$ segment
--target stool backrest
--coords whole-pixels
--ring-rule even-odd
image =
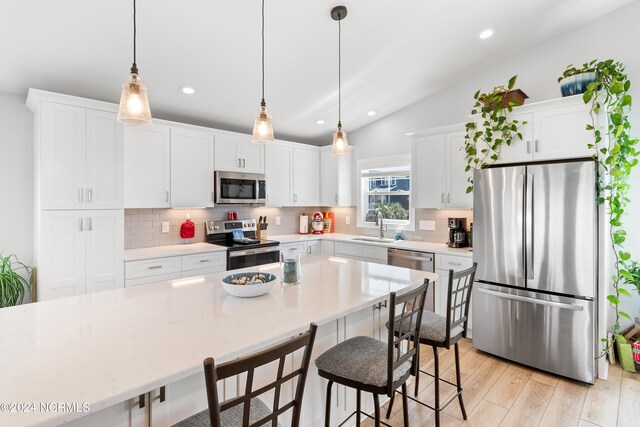
[[[212,357],[203,360],[211,427],[222,427],[221,420],[221,412],[238,405],[243,405],[242,426],[247,427],[272,424],[273,427],[277,426],[277,417],[293,407],[291,426],[297,427],[299,423],[304,388],[317,328],[317,324],[311,323],[309,330],[282,343],[259,352],[216,366]],[[246,378],[245,393],[220,404],[217,387],[217,382],[246,372]],[[271,409],[272,413],[252,423],[249,422],[250,406],[251,400],[274,389],[274,397]],[[253,382],[255,369],[279,359],[276,380],[253,391]],[[280,391],[283,384],[289,381],[293,381],[297,376],[297,382],[295,394],[292,400],[280,407]],[[301,348],[305,348],[299,367],[284,376],[285,358]]]
[[[477,263],[474,262],[473,266],[465,270],[457,272],[453,270],[449,270],[446,324],[446,337],[445,342],[448,348],[451,337],[451,330],[462,324],[462,336],[467,338],[467,331],[469,304],[471,296],[473,284],[477,267]]]
[[[396,387],[394,387],[394,371],[409,360],[412,365],[412,370],[417,369],[416,362],[416,356],[419,343],[419,333],[426,296],[429,283],[429,279],[425,279],[423,284],[411,291],[400,294],[393,292],[390,295],[388,330],[387,388],[387,395],[391,397]],[[396,306],[402,305],[401,311],[397,313]],[[393,331],[401,331],[396,336]],[[411,340],[413,340],[412,345],[409,345]]]

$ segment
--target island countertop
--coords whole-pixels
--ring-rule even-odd
[[[228,295],[219,284],[226,271],[213,278],[189,278],[0,309],[0,359],[5,370],[0,380],[0,402],[58,402],[87,404],[93,412],[202,371],[202,359],[212,355],[218,362],[231,359],[265,347],[307,329],[311,321],[320,325],[384,301],[389,293],[421,284],[426,276],[434,283],[439,277],[432,273],[346,259],[320,256],[302,260],[302,282],[295,286],[276,285],[267,295],[244,299]],[[35,412],[28,413],[0,413],[0,425],[57,425],[85,415],[81,412]],[[260,270],[280,275],[278,263],[238,271]]]

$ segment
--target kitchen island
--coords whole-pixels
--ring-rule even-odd
[[[368,335],[385,340],[386,303],[389,292],[402,290],[422,283],[425,277],[436,283],[438,275],[403,268],[331,257],[320,256],[302,260],[302,282],[295,286],[276,285],[267,295],[243,300],[226,294],[219,282],[226,272],[212,278],[190,278],[48,301],[0,310],[0,359],[6,371],[0,380],[0,403],[14,403],[0,411],[0,425],[88,425],[157,426],[170,425],[206,407],[202,361],[208,355],[221,362],[261,349],[305,330],[312,321],[319,325],[314,354],[318,354],[341,341],[356,335]],[[322,424],[325,385],[312,365],[305,392],[302,425]],[[339,417],[350,410],[354,401],[348,389],[340,388],[334,394],[335,416]],[[228,379],[219,388],[225,399],[234,396],[241,379]],[[280,275],[278,263],[240,271],[260,270]]]

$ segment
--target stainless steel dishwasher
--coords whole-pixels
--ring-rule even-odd
[[[434,253],[416,251],[392,248],[388,248],[388,265],[397,266],[411,269],[429,272],[434,272]],[[430,283],[425,304],[425,310],[434,311],[434,285]]]

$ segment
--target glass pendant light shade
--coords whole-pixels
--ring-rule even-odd
[[[132,72],[130,78],[122,84],[122,91],[117,119],[120,122],[131,125],[144,125],[152,123],[151,113],[147,96],[147,88],[142,82],[137,73]]]
[[[349,155],[349,148],[347,140],[347,133],[342,130],[341,123],[339,123],[336,133],[334,133],[333,137],[332,150],[331,152],[332,156],[345,156]]]
[[[257,143],[270,143],[274,142],[274,135],[271,117],[267,112],[266,107],[266,103],[262,101],[261,105],[260,110],[257,114],[254,124],[252,136],[252,142]]]

